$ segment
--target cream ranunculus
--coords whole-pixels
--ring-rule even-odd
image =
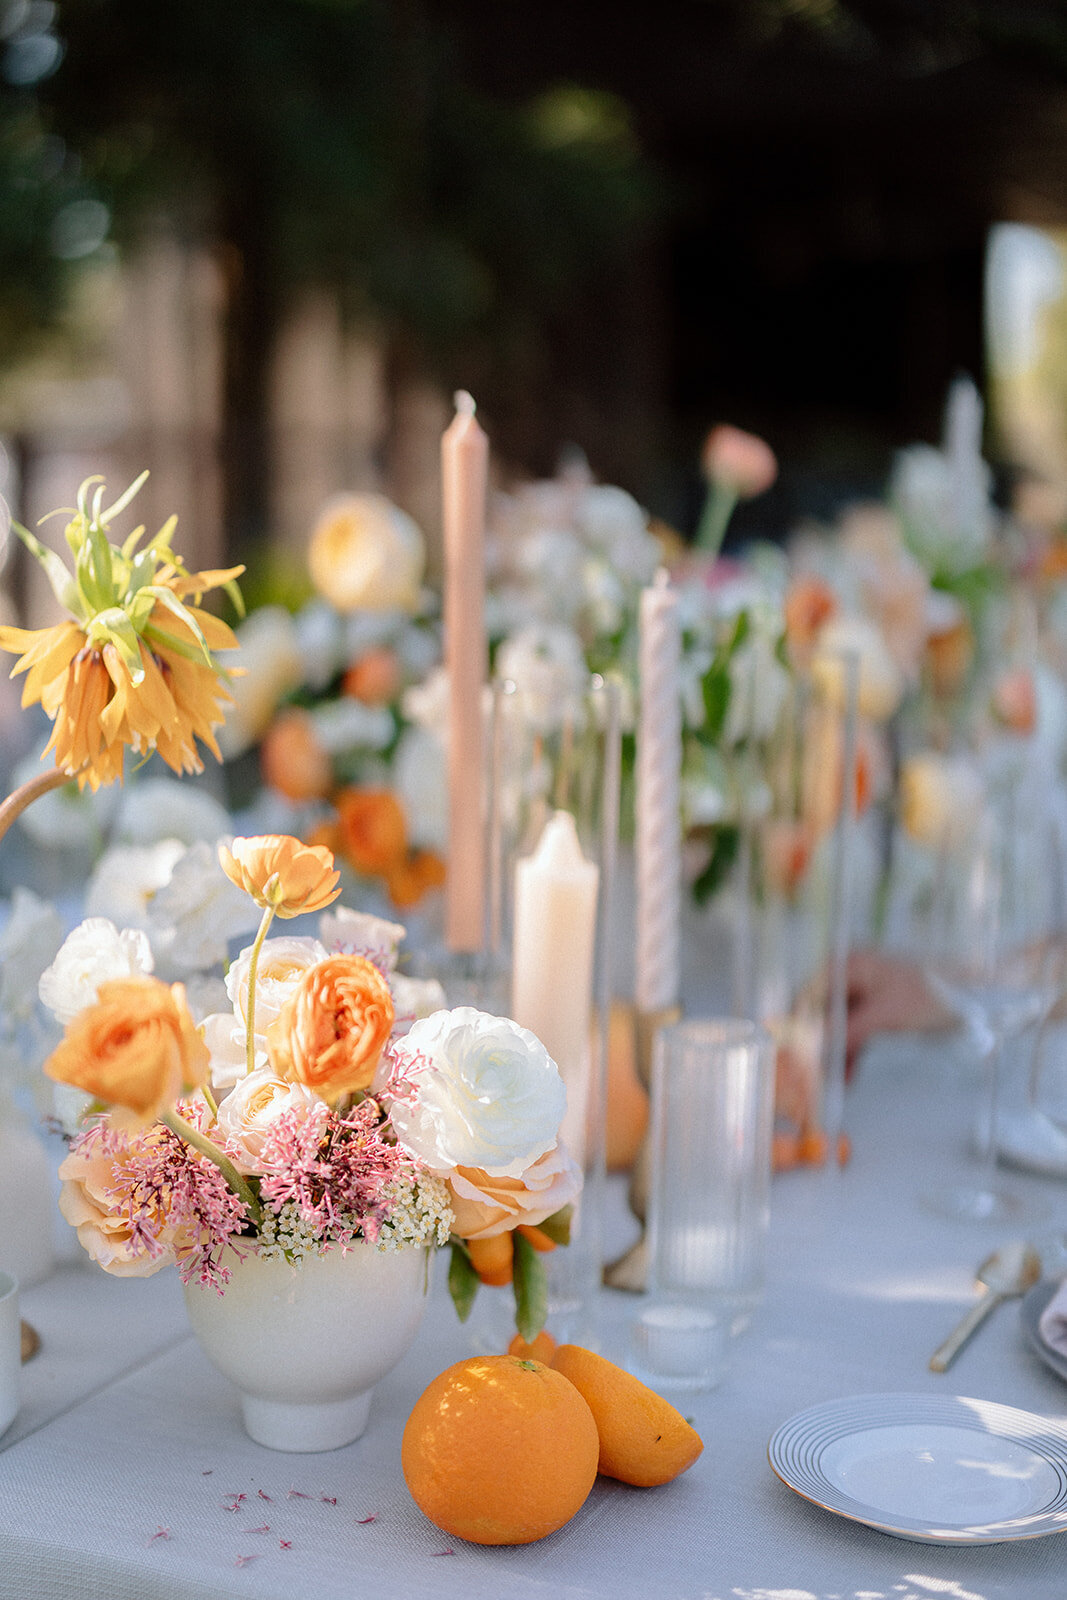
[[[858,709],[860,716],[876,722],[886,722],[897,710],[904,692],[904,679],[877,627],[869,619],[858,617],[834,617],[820,631],[811,670],[813,678],[831,703],[843,709],[845,701],[846,659],[849,655],[856,657],[858,665]]]
[[[153,970],[153,959],[148,939],[142,931],[130,929],[120,930],[107,918],[90,917],[75,928],[62,944],[51,965],[42,974],[39,983],[40,999],[64,1026],[81,1011],[98,1000],[98,986],[104,982],[150,974]]]
[[[425,560],[425,543],[415,520],[378,493],[339,495],[326,506],[311,536],[308,559],[311,578],[320,594],[343,612],[359,610],[412,612],[418,607]]]
[[[983,786],[980,774],[964,758],[945,756],[933,750],[910,757],[903,765],[899,786],[900,819],[904,831],[918,843],[935,850],[958,848],[979,823],[983,802]]]
[[[316,938],[293,936],[266,940],[261,947],[256,976],[255,1021],[257,1036],[265,1035],[270,1024],[275,1021],[306,970],[327,958],[329,952]],[[247,1020],[248,978],[253,946],[243,949],[232,964],[226,978],[227,991],[233,1004],[235,1016],[242,1024]]]
[[[383,972],[392,973],[397,964],[399,947],[406,935],[406,927],[371,914],[336,905],[319,918],[319,934],[323,945],[333,953],[359,954],[374,962]]]
[[[582,1185],[581,1170],[560,1141],[555,1147],[537,1160],[519,1177],[494,1177],[483,1170],[463,1167],[453,1169],[447,1176],[453,1213],[453,1232],[463,1239],[487,1238],[522,1225],[537,1225],[576,1199]]]
[[[398,1069],[415,1087],[411,1099],[401,1098],[392,1105],[392,1120],[399,1142],[437,1173],[448,1173],[457,1167],[480,1168],[493,1177],[520,1177],[556,1144],[566,1105],[566,1092],[555,1063],[536,1036],[509,1019],[491,1016],[466,1006],[418,1021],[394,1047]]]
[[[225,1091],[247,1074],[247,1030],[235,1017],[232,1011],[208,1014],[200,1025],[200,1030],[210,1056],[210,1083],[216,1092]],[[266,1040],[258,1034],[253,1063],[258,1068],[267,1065]]]
[[[217,1122],[218,1133],[227,1141],[226,1149],[242,1172],[258,1171],[264,1142],[271,1124],[282,1114],[291,1111],[308,1115],[325,1105],[320,1097],[304,1085],[283,1080],[268,1067],[260,1068],[238,1081],[219,1107]]]

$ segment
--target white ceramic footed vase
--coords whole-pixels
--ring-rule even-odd
[[[409,1247],[386,1251],[361,1240],[344,1253],[337,1247],[292,1266],[283,1259],[265,1259],[253,1253],[235,1264],[232,1277],[221,1296],[212,1288],[189,1283],[184,1292],[191,1326],[212,1364],[238,1387],[245,1430],[258,1443],[277,1450],[300,1452],[332,1450],[355,1441],[366,1429],[374,1386],[401,1360],[416,1336],[428,1299],[429,1264],[426,1248]]]

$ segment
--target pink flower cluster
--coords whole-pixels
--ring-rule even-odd
[[[129,1229],[128,1249],[132,1255],[140,1251],[154,1259],[172,1251],[183,1282],[195,1280],[221,1290],[232,1274],[222,1259],[249,1222],[246,1209],[217,1166],[164,1126],[155,1125],[149,1138],[114,1127],[107,1118],[89,1126],[73,1143],[72,1149],[86,1156],[106,1156],[114,1161],[107,1193],[115,1213],[124,1219]]]
[[[295,1206],[308,1229],[343,1245],[360,1236],[375,1241],[390,1212],[382,1193],[390,1181],[415,1169],[410,1153],[383,1139],[380,1107],[369,1098],[344,1115],[323,1106],[308,1115],[295,1111],[284,1112],[271,1123],[261,1151],[261,1199],[277,1212],[287,1203]]]

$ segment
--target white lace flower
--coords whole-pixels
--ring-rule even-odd
[[[566,1091],[555,1063],[536,1036],[510,1019],[491,1016],[468,1007],[438,1012],[418,1022],[394,1048],[398,1066],[415,1084],[414,1099],[394,1102],[391,1118],[400,1143],[436,1172],[443,1173],[459,1166],[480,1168],[493,1175],[517,1177],[556,1143],[566,1104]]]
[[[153,970],[153,959],[148,939],[142,931],[128,928],[120,930],[107,918],[92,917],[85,920],[63,941],[51,965],[41,974],[38,990],[41,1000],[64,1026],[84,1008],[96,1003],[100,983],[151,974]]]

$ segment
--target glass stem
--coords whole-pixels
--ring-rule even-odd
[[[986,1079],[985,1092],[985,1116],[979,1128],[978,1155],[982,1173],[981,1187],[992,1193],[996,1187],[997,1149],[997,1125],[1000,1091],[1000,1069],[1004,1039],[1002,1029],[990,1027],[987,1035],[988,1041],[984,1056],[984,1063]]]

